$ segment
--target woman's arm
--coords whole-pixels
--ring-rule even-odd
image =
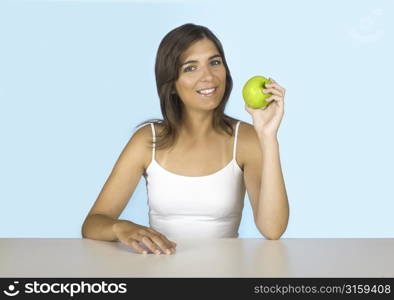
[[[262,234],[270,239],[278,239],[285,231],[288,223],[289,213],[289,207],[288,200],[281,168],[279,153],[279,144],[277,139],[277,135],[280,124],[284,114],[284,103],[285,89],[271,78],[269,83],[266,84],[262,92],[272,94],[266,101],[270,103],[263,108],[257,109],[253,109],[247,106],[244,107],[251,115],[253,119],[254,134],[250,133],[249,138],[255,153],[254,160],[247,159],[245,177],[247,187],[250,191],[252,198],[255,220],[257,226]]]
[[[129,201],[144,171],[146,162],[149,154],[149,138],[151,135],[149,125],[139,129],[131,138],[123,150],[114,166],[110,175],[99,194],[93,206],[89,212],[82,226],[82,237],[100,240],[113,241],[118,240],[113,230],[113,225],[121,221],[117,219]]]
[[[167,239],[167,237],[151,228],[136,224],[127,220],[118,220],[118,218],[130,199],[148,163],[151,159],[151,149],[147,146],[151,144],[151,132],[150,126],[144,126],[135,133],[125,147],[118,159],[109,177],[105,183],[96,201],[87,216],[82,227],[82,236],[86,238],[109,241],[120,241],[130,246],[142,254],[148,252],[141,246],[144,245],[153,253],[159,254],[162,253],[170,254],[175,252],[176,243]]]
[[[258,136],[252,125],[244,123],[240,136],[239,148],[244,170],[244,181],[253,211],[255,224],[262,235],[268,239],[279,239],[286,229],[289,215],[289,209],[287,196],[279,159],[279,145],[276,139],[269,139]]]
[[[287,194],[281,168],[279,152],[279,144],[277,139],[266,139],[263,137],[259,137],[260,144],[262,152],[261,171],[260,191],[257,203],[256,224],[262,234],[263,234],[269,239],[279,239],[281,235],[285,232],[288,223],[289,213],[289,207]]]

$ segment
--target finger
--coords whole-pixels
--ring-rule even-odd
[[[271,103],[273,101],[274,101],[279,104],[282,104],[283,102],[283,98],[275,95],[271,96],[264,101]]]
[[[172,254],[173,251],[171,250],[173,247],[170,243],[166,241],[164,235],[152,229],[148,230],[146,230],[145,235],[149,238],[151,242],[155,244],[156,248],[155,253],[157,254],[164,253],[168,254]],[[160,252],[159,253],[157,252],[157,248]],[[154,233],[151,232],[153,231]]]
[[[280,90],[273,88],[268,88],[261,90],[264,92],[262,93],[268,94],[266,93],[271,93],[278,96],[283,96],[282,92]]]
[[[159,232],[151,228],[148,229],[150,229],[149,231],[159,236],[163,239],[164,239],[167,244],[169,248],[175,248],[177,244],[174,242],[169,240],[166,236]]]
[[[271,81],[271,83],[269,83],[265,84],[265,87],[270,87],[275,88],[281,91],[284,96],[286,90],[275,81],[276,80],[270,79]]]
[[[164,239],[167,243],[170,248],[175,248],[177,244],[174,242],[170,240],[164,235],[158,232],[158,233],[162,239]]]
[[[158,235],[164,240],[167,245],[168,249],[170,249],[170,251],[174,253],[175,251],[175,249],[177,245],[176,243],[170,240],[165,236],[162,234],[158,232]]]
[[[282,88],[284,88],[280,86],[277,81],[272,78],[269,78],[269,83],[267,84],[275,84]]]
[[[139,234],[137,238],[137,240],[138,240],[144,244],[151,252],[157,254],[161,254],[160,248],[146,235],[143,235]]]
[[[265,99],[266,102],[276,101],[280,101],[281,97],[274,95],[272,96],[268,97],[270,98]]]
[[[171,244],[166,242],[161,236],[157,235],[153,235],[151,238],[152,241],[156,243],[160,248],[162,252],[168,254],[168,255],[172,253],[173,252],[169,249],[173,248]]]
[[[285,93],[285,89],[279,85],[274,83],[272,84],[266,84],[265,87],[267,88],[271,88],[275,89],[279,91],[284,95]]]
[[[147,251],[142,247],[140,245],[138,242],[139,241],[133,240],[135,239],[130,238],[128,243],[126,243],[134,249],[141,254],[147,254]]]
[[[274,79],[270,77],[269,80],[272,82],[277,83]]]

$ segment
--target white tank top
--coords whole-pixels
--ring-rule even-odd
[[[172,173],[161,166],[155,159],[155,147],[156,137],[154,125],[150,123],[152,130],[153,140],[152,159],[144,174],[148,194],[149,220],[150,226],[170,238],[223,238],[238,237],[238,231],[241,219],[244,203],[245,189],[243,177],[243,172],[236,162],[236,151],[238,130],[240,121],[237,122],[235,134],[232,160],[223,168],[210,175],[202,176],[185,176]]]

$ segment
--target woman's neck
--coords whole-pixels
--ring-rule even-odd
[[[212,125],[213,118],[213,114],[193,114],[195,115],[190,115],[184,118],[180,131],[180,136],[193,137],[193,139],[205,139],[211,137],[214,133]]]

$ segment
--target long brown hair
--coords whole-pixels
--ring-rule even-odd
[[[225,114],[224,110],[227,103],[233,86],[233,82],[225,57],[223,48],[218,38],[206,27],[189,23],[187,23],[172,30],[163,38],[159,46],[156,57],[155,68],[156,83],[163,119],[151,119],[140,123],[137,127],[153,122],[159,122],[163,128],[159,134],[156,133],[156,149],[162,149],[170,147],[175,143],[181,125],[182,115],[182,102],[176,92],[175,83],[179,76],[179,69],[181,65],[180,55],[195,42],[205,38],[210,40],[214,43],[222,58],[226,71],[226,86],[222,101],[214,111],[212,127],[216,130],[222,130],[232,137],[234,129],[228,120],[238,121],[237,120]]]

